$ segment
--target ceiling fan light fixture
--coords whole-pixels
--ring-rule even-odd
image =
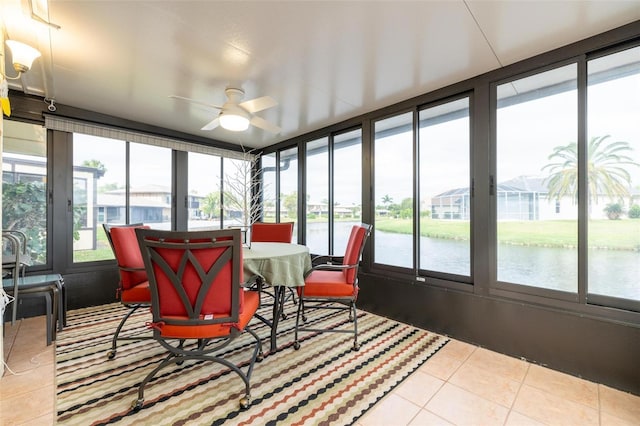
[[[6,44],[10,49],[12,54],[13,68],[19,73],[27,72],[31,67],[35,59],[41,56],[41,53],[36,49],[28,45],[15,40],[6,40]]]
[[[220,126],[227,130],[238,132],[247,130],[249,126],[250,122],[248,114],[241,111],[226,111],[224,110],[220,112],[219,118]]]

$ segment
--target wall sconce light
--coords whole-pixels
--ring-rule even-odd
[[[13,40],[6,40],[6,45],[10,48],[12,55],[13,66],[18,75],[15,77],[6,77],[9,79],[18,79],[22,73],[27,72],[31,67],[35,59],[41,56],[41,53],[36,49],[26,44]]]

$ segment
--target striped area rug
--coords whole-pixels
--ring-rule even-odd
[[[246,410],[239,410],[239,400],[243,396],[244,385],[238,376],[217,363],[191,361],[178,366],[172,365],[162,370],[145,388],[145,404],[139,412],[131,412],[130,405],[137,397],[137,386],[148,372],[164,357],[165,353],[154,340],[122,341],[115,359],[107,360],[110,338],[125,310],[118,303],[68,312],[68,326],[58,336],[56,344],[57,404],[57,420],[60,425],[118,424],[129,425],[253,425],[298,424],[331,425],[352,424],[386,394],[420,366],[447,341],[445,337],[359,310],[358,324],[361,347],[358,352],[351,351],[352,335],[338,333],[304,333],[300,350],[293,350],[294,307],[288,305],[289,317],[280,323],[278,337],[279,351],[267,354],[262,362],[256,363],[251,380],[251,406]],[[251,337],[247,333],[226,349],[225,357],[238,365],[246,366],[251,353]],[[316,327],[349,327],[347,313],[317,311],[307,318]],[[127,333],[150,333],[144,329],[144,322],[150,320],[150,313],[142,309],[128,321]],[[265,354],[268,350],[269,329],[255,318],[250,325],[263,340]]]

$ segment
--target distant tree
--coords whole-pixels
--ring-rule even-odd
[[[19,230],[27,234],[28,245],[32,258],[39,263],[46,263],[46,232],[47,210],[46,188],[44,182],[20,182],[14,183],[4,182],[2,196],[2,230]]]
[[[287,215],[289,218],[293,218],[297,217],[298,200],[298,196],[297,191],[293,191],[291,194],[285,195],[283,201],[283,205],[287,211]]]
[[[107,170],[105,165],[100,161],[96,159],[93,159],[89,160],[85,160],[82,162],[82,166],[94,168],[98,170],[99,171],[98,176],[99,177],[104,176]]]
[[[208,218],[219,217],[220,209],[220,191],[210,193],[200,202],[200,208],[202,211]]]
[[[403,199],[400,205],[400,209],[399,214],[400,218],[405,219],[410,219],[413,215],[413,198],[407,198]]]
[[[111,182],[113,183],[107,183],[103,184],[98,187],[98,191],[99,193],[103,193],[108,192],[114,190],[121,189],[124,187],[115,182]]]

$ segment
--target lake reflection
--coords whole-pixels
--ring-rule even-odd
[[[498,252],[499,263],[497,280],[501,281],[577,293],[578,281],[578,258],[576,249],[500,245]],[[589,293],[636,300],[640,300],[640,253],[631,251],[601,250],[589,250]],[[462,275],[470,275],[470,250],[468,241],[461,241],[420,237],[421,253],[420,268]],[[376,231],[375,252],[375,262],[408,268],[412,268],[413,244],[412,235]],[[351,227],[356,223],[336,222],[336,247],[341,247],[335,254],[342,255]],[[308,237],[314,243],[308,245],[316,247],[326,245],[326,224],[321,224],[319,229],[310,224]]]

